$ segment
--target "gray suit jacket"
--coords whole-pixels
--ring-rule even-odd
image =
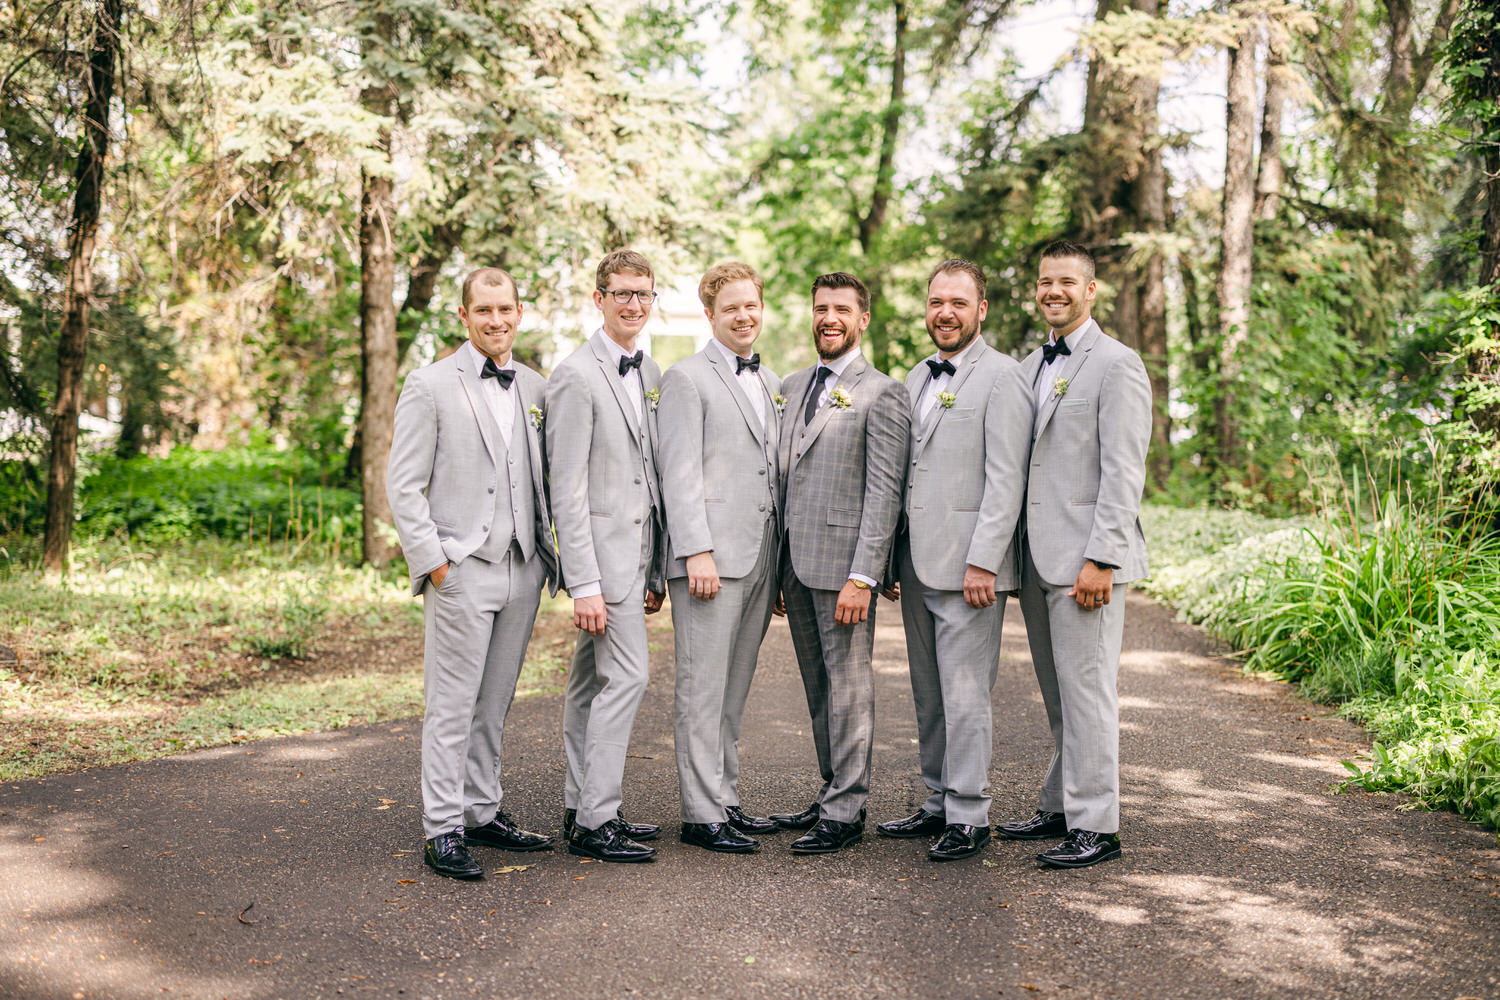
[[[927,587],[948,591],[962,591],[964,573],[969,564],[996,574],[996,590],[1009,591],[1020,587],[1014,544],[1025,491],[1026,463],[1034,409],[1018,362],[981,341],[973,345],[946,388],[955,398],[951,408],[935,403],[925,422],[920,419],[918,405],[931,376],[926,364],[917,364],[905,382],[911,401],[912,438],[905,507],[905,537],[918,579]]]
[[[387,469],[387,494],[408,567],[414,596],[420,593],[426,577],[444,564],[461,562],[485,541],[501,464],[506,453],[504,440],[481,393],[480,371],[466,362],[467,352],[460,351],[407,375],[395,412],[393,440]],[[557,563],[544,489],[544,465],[539,431],[526,412],[542,402],[547,380],[518,362],[513,387],[525,430],[525,440],[512,440],[511,448],[525,449],[537,516],[532,535],[517,527],[517,541],[528,559],[537,553],[544,560],[549,588],[556,593]]]
[[[1146,545],[1138,514],[1144,486],[1152,420],[1150,381],[1140,357],[1091,323],[1068,338],[1071,352],[1060,377],[1066,382],[1065,392],[1051,391],[1035,413],[1025,516],[1030,555],[1043,581],[1052,586],[1071,586],[1086,559],[1115,566],[1114,583],[1125,583],[1144,577],[1148,571]],[[1020,369],[1034,401],[1042,366],[1041,349],[1027,356]]]
[[[763,366],[759,372],[769,429],[760,423],[731,365],[713,344],[673,366],[662,376],[659,412],[661,478],[669,543],[667,575],[670,580],[686,576],[685,556],[712,550],[719,577],[734,580],[752,573],[760,553],[766,522],[776,519],[779,488],[777,447],[780,417],[772,398],[780,391],[780,378]]]
[[[662,512],[657,469],[655,404],[643,400],[644,425],[639,421],[602,330],[556,366],[548,383],[545,404],[545,445],[552,516],[556,526],[562,586],[599,580],[607,603],[624,601],[641,565],[643,528],[653,536],[647,568],[648,589],[665,593],[661,546]],[[661,368],[647,356],[639,369],[644,391],[658,389]]]
[[[788,535],[788,558],[798,579],[810,589],[839,590],[853,572],[881,582],[886,578],[891,545],[901,507],[910,421],[909,401],[902,385],[878,371],[861,355],[856,357],[836,384],[851,398],[847,409],[830,401],[804,427],[801,411],[817,365],[788,375],[781,389],[788,403],[781,430],[782,507]]]

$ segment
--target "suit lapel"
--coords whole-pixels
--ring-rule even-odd
[[[607,335],[600,330],[591,338],[590,345],[604,375],[606,381],[610,386],[633,437],[639,437],[641,427],[635,411],[635,407],[628,394],[624,379],[619,373],[619,366],[616,357],[603,341]],[[642,384],[645,389],[645,374],[642,372]],[[642,410],[645,411],[645,401],[642,400]]]
[[[481,437],[492,462],[498,467],[500,463],[499,453],[496,444],[500,434],[489,406],[483,397],[483,388],[478,370],[469,365],[466,353],[461,349],[455,355],[455,364],[458,380],[478,424]]]
[[[869,366],[867,361],[860,354],[848,365],[843,374],[829,380],[832,384],[825,383],[825,388],[831,393],[834,388],[841,386],[852,398],[862,376]],[[820,408],[806,430],[807,439],[804,451],[810,448],[838,408],[831,397],[827,404]]]
[[[991,348],[981,341],[975,344],[950,380],[946,391],[956,398],[959,394],[962,387],[976,368],[978,363]],[[948,408],[936,401],[923,426],[923,434],[917,448],[918,454],[930,443]],[[917,420],[915,411],[912,420]]]
[[[709,344],[701,353],[711,365],[713,370],[729,392],[756,441],[765,442],[765,428],[757,419],[753,407],[740,384],[737,376],[730,369],[730,365],[723,357],[721,352]]]
[[[1076,332],[1081,335],[1076,343],[1070,345],[1069,359],[1060,378],[1067,383],[1073,383],[1088,358],[1089,354],[1102,334],[1096,322],[1090,320],[1084,329]],[[1039,438],[1053,415],[1063,396],[1054,390],[1043,403],[1034,426],[1033,441]],[[1039,351],[1037,357],[1041,356]]]

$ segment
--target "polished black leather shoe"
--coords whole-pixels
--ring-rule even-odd
[[[783,814],[773,814],[768,818],[783,830],[807,830],[819,821],[819,803],[815,802],[799,813]]]
[[[551,838],[524,830],[503,811],[497,811],[493,821],[480,827],[464,829],[465,840],[470,844],[478,844],[518,852],[528,852],[550,849],[552,845]]]
[[[570,854],[594,858],[601,861],[630,863],[650,861],[656,853],[655,849],[638,843],[626,834],[623,824],[618,819],[608,821],[596,830],[589,830],[575,825],[569,840],[568,849]]]
[[[1079,829],[1068,830],[1066,838],[1062,843],[1038,855],[1036,859],[1046,866],[1056,868],[1081,868],[1116,859],[1122,856],[1121,842],[1118,834],[1102,834]]]
[[[950,824],[946,828],[942,836],[934,846],[929,849],[928,856],[930,860],[937,861],[955,860],[972,856],[977,853],[990,843],[991,835],[989,827],[957,824]]]
[[[806,854],[823,854],[835,852],[858,843],[862,840],[863,822],[839,822],[820,818],[812,827],[807,834],[795,841],[790,848],[793,853]]]
[[[439,874],[449,878],[474,880],[483,879],[483,867],[471,856],[466,847],[464,834],[460,830],[426,839],[424,846],[424,861]]]
[[[728,824],[740,833],[749,836],[773,834],[778,832],[782,829],[773,819],[753,816],[746,813],[738,806],[730,806],[725,809]]]
[[[1066,836],[1067,832],[1066,818],[1064,814],[1037,810],[1029,819],[998,824],[994,831],[995,838],[1005,840],[1040,840]]]
[[[877,825],[877,835],[901,839],[911,839],[940,836],[947,827],[944,817],[919,809],[914,815]]]
[[[661,832],[658,825],[639,823],[630,823],[624,820],[622,815],[617,811],[617,821],[623,825],[627,836],[638,842],[657,838]],[[571,838],[576,822],[576,809],[564,809],[563,832],[565,838]]]
[[[679,839],[684,843],[716,852],[740,854],[757,852],[759,848],[759,842],[736,831],[729,822],[700,824],[683,822]]]

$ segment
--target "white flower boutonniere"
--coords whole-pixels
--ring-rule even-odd
[[[950,408],[956,403],[956,397],[954,393],[950,391],[944,390],[939,393],[937,399],[940,405],[945,409]]]
[[[528,409],[528,416],[533,427],[538,430],[542,429],[544,418],[544,413],[537,405],[531,405]]]
[[[661,396],[660,389],[655,386],[645,391],[644,395],[649,404],[649,408],[651,412],[656,412]]]
[[[1059,398],[1065,395],[1068,389],[1068,382],[1066,378],[1058,377],[1054,379],[1053,387],[1054,391],[1053,394],[1054,398]]]
[[[777,414],[780,415],[784,412],[787,402],[785,396],[778,392],[772,396],[772,401],[775,407]]]
[[[848,391],[840,385],[836,385],[829,393],[829,402],[834,408],[842,410],[852,407],[852,398]]]

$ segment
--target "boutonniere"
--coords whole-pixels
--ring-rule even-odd
[[[542,429],[544,417],[543,411],[536,405],[532,405],[527,409],[528,416],[533,427],[538,430]]]
[[[1060,377],[1056,377],[1053,383],[1053,398],[1059,398],[1065,395],[1068,389],[1068,382],[1066,378]]]
[[[646,390],[644,394],[645,398],[648,402],[650,411],[655,412],[658,406],[661,396],[660,390],[657,386]]]
[[[834,407],[841,410],[850,408],[852,405],[852,398],[848,391],[840,385],[836,385],[829,393],[829,402]]]
[[[945,409],[950,408],[956,403],[956,397],[954,393],[950,391],[944,390],[939,393],[937,399],[940,405]]]
[[[772,400],[778,415],[783,413],[787,404],[786,398],[779,391],[772,396]]]

